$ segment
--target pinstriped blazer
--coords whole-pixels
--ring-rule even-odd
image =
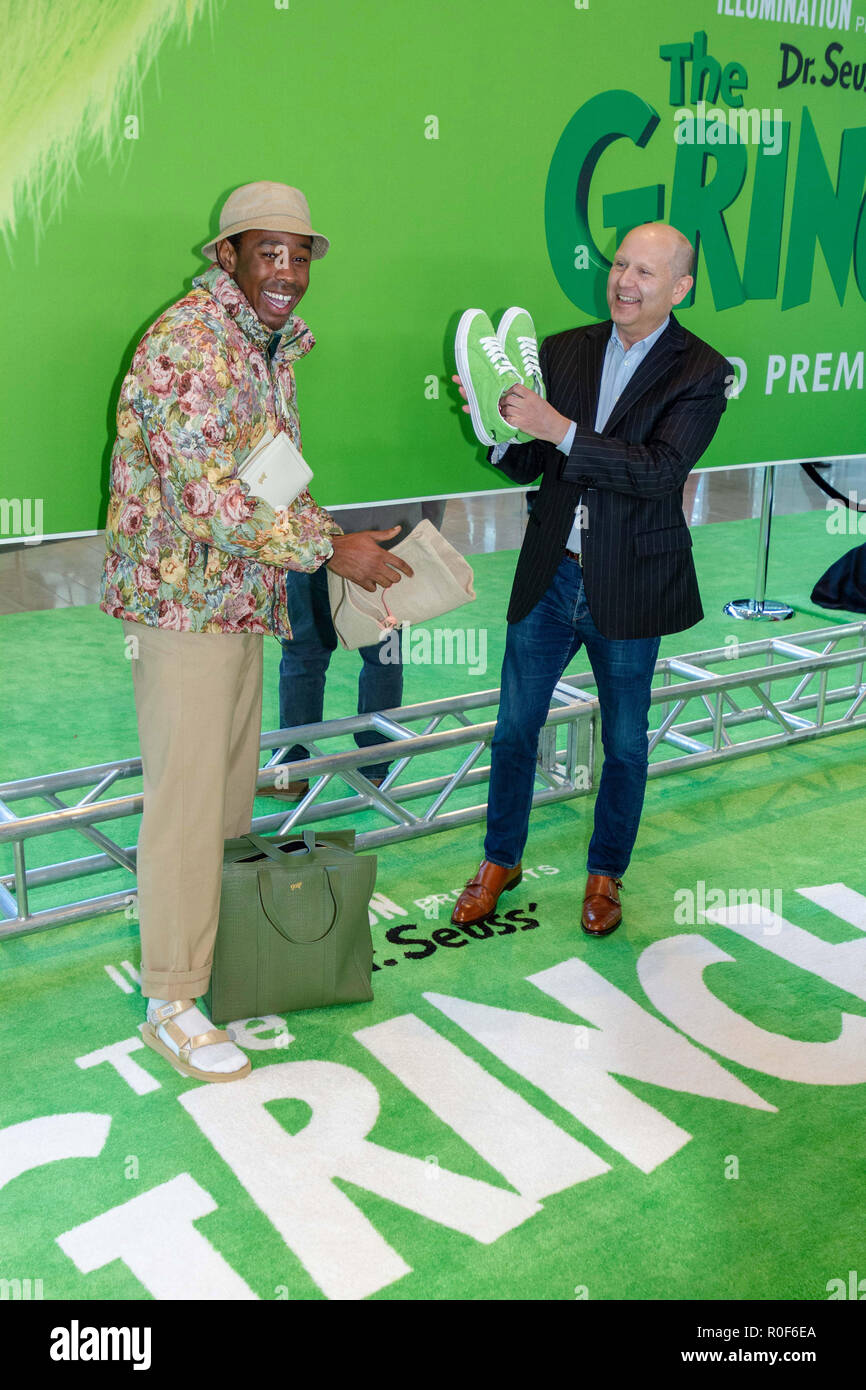
[[[617,400],[601,435],[594,428],[604,357],[612,326],[609,321],[547,337],[541,346],[540,360],[549,402],[578,425],[569,457],[544,440],[510,445],[499,466],[514,481],[529,484],[542,474],[540,491],[531,512],[517,566],[507,617],[515,623],[527,615],[546,591],[560,563],[579,502],[585,507],[581,550],[586,598],[594,623],[603,636],[616,639],[659,636],[692,626],[703,616],[688,529],[682,507],[684,482],[712,439],[726,405],[725,380],[731,370],[727,360],[672,318]]]

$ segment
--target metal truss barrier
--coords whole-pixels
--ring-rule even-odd
[[[309,791],[298,804],[273,802],[280,809],[253,821],[254,831],[284,833],[296,827],[364,813],[373,826],[356,835],[361,850],[482,821],[487,802],[465,805],[464,791],[488,782],[490,768],[479,763],[493,736],[499,691],[495,689],[407,706],[380,714],[340,719],[264,734],[260,746],[272,755],[257,777],[260,788],[308,779]],[[658,660],[649,733],[650,777],[683,771],[866,725],[866,621],[741,643],[732,636],[723,647]],[[131,907],[135,900],[135,847],[122,847],[96,826],[141,814],[141,793],[104,799],[105,792],[123,779],[141,776],[140,758],[0,783],[0,844],[12,844],[14,871],[0,876],[0,940]],[[599,708],[593,675],[580,673],[562,681],[555,690],[549,715],[539,739],[534,806],[583,796],[593,789],[601,753]],[[37,911],[29,909],[29,891],[41,886],[85,878],[119,867],[130,874],[129,888]],[[377,788],[358,771],[372,758],[370,748],[329,751],[327,746],[363,730],[376,730],[394,742],[394,760],[386,780]],[[75,830],[99,852],[28,869],[25,850],[33,838]],[[47,809],[16,816],[12,804],[36,799],[47,804]],[[405,773],[417,778],[421,758],[435,761],[435,775],[398,783]],[[308,748],[310,758],[292,763],[281,761],[294,743]],[[84,790],[71,805],[61,795]],[[482,723],[473,719],[483,710],[493,711]]]

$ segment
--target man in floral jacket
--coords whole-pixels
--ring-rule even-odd
[[[313,571],[323,564],[371,589],[395,582],[409,568],[377,544],[400,529],[346,535],[306,491],[279,513],[247,490],[236,469],[264,433],[285,430],[301,448],[293,362],[313,348],[313,335],[293,312],[308,286],[311,260],[324,257],[330,243],[312,229],[307,202],[299,191],[282,184],[256,183],[235,190],[221,211],[219,236],[202,249],[217,261],[144,333],[120,392],[100,607],[123,621],[132,667],[143,766],[144,810],[138,844],[138,892],[142,955],[142,992],[150,1001],[142,1038],[184,1074],[214,1081],[239,1080],[251,1070],[246,1056],[194,1004],[207,991],[219,909],[223,840],[249,831],[259,763],[262,689],[262,635],[291,636],[281,571]]]

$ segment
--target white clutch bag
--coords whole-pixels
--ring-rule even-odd
[[[314,475],[286,432],[281,430],[275,437],[267,430],[236,472],[237,476],[245,482],[252,493],[266,501],[275,511],[286,508],[309,484]]]
[[[332,616],[336,632],[343,647],[351,650],[376,643],[393,629],[430,620],[474,600],[473,573],[469,564],[442,536],[432,523],[425,519],[418,524],[406,538],[387,552],[401,557],[414,571],[412,579],[403,574],[398,582],[384,590],[378,586],[372,594],[355,582],[336,575],[329,569],[327,575]]]

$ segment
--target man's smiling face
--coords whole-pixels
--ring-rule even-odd
[[[673,229],[662,224],[650,224],[635,229],[628,234],[614,257],[607,283],[607,300],[612,320],[617,326],[621,340],[628,347],[648,336],[663,323],[673,307],[681,302],[693,284],[691,275],[682,273],[685,238]]]
[[[237,251],[230,241],[223,239],[217,245],[217,255],[220,263],[236,282],[260,320],[274,332],[284,327],[309,286],[312,239],[308,236],[261,230],[243,231]]]

